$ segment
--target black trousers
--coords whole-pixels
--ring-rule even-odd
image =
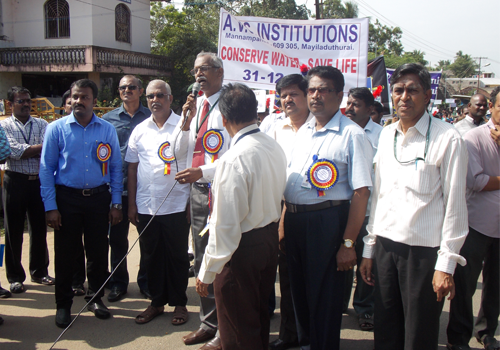
[[[151,306],[158,307],[168,304],[171,306],[186,306],[187,302],[187,298],[186,291],[188,283],[188,276],[190,264],[187,251],[188,247],[188,242],[189,224],[188,224],[185,210],[183,212],[165,215],[156,216],[143,234],[140,239],[144,248],[144,262],[147,275],[149,290],[152,296]],[[138,227],[141,232],[153,216],[149,215],[139,214],[139,223]]]
[[[497,328],[500,311],[500,260],[499,256],[500,252],[499,239],[486,236],[470,227],[468,235],[460,253],[468,261],[466,266],[457,266],[454,277],[456,288],[456,294],[450,305],[450,316],[447,330],[448,342],[453,345],[468,345],[474,331],[474,335],[480,339],[483,335],[494,336]],[[474,328],[473,304],[472,299],[477,287],[477,281],[482,269],[483,273],[481,306]]]
[[[278,254],[278,226],[276,222],[261,228],[243,233],[238,247],[229,261],[224,267],[213,283],[215,294],[219,324],[219,330],[223,350],[267,350],[269,342],[270,321],[269,310],[269,296],[275,283]]]
[[[295,315],[293,304],[287,258],[286,254],[280,250],[278,259],[280,290],[281,295],[280,306],[280,314],[281,318],[280,322],[279,339],[280,339],[286,342],[296,342],[298,339]],[[281,243],[286,248],[286,238]]]
[[[377,237],[375,248],[375,284],[374,297],[375,301],[374,326],[375,350],[438,350],[439,321],[444,301],[438,302],[432,284],[437,256],[438,247],[434,248],[417,246],[411,246],[393,241],[382,237]]]
[[[9,283],[18,282],[24,282],[26,278],[25,271],[21,263],[24,226],[25,220],[27,215],[30,240],[29,265],[30,275],[36,277],[43,277],[48,275],[49,258],[46,239],[47,232],[46,228],[45,213],[44,205],[40,193],[40,180],[29,180],[27,175],[6,171],[4,176],[3,189],[4,224],[5,230],[5,259],[7,278]]]
[[[85,251],[87,260],[88,291],[85,299],[89,300],[107,279],[109,214],[111,199],[111,194],[107,191],[92,195],[87,197],[61,188],[56,188],[56,199],[62,222],[60,229],[54,231],[56,284],[55,293],[57,308],[71,308],[73,296],[72,285],[75,262],[80,251],[82,236],[83,231]],[[104,288],[96,297],[98,301],[104,294]]]
[[[109,237],[110,252],[111,272],[115,269],[119,263],[125,256],[129,248],[128,234],[130,225],[128,219],[128,196],[122,196],[122,208],[123,220],[110,228]],[[125,259],[110,279],[111,288],[116,287],[122,290],[127,290],[129,282],[129,276],[127,268],[127,259]],[[147,280],[146,271],[141,260],[140,266],[137,278],[137,282],[141,290],[147,290]],[[140,243],[142,258],[142,246]]]
[[[286,212],[284,224],[285,224],[287,257],[292,295],[295,312],[299,342],[301,346],[315,350],[339,350],[345,277],[345,273],[337,270],[336,255],[343,241],[343,236],[347,222],[349,210],[349,202],[338,206],[313,212],[295,213]]]

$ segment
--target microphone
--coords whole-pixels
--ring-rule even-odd
[[[194,96],[195,102],[197,98],[200,90],[201,90],[201,87],[200,83],[196,82],[195,82],[192,87],[192,95]],[[186,120],[186,122],[190,115],[190,111],[189,109],[186,113],[185,120]]]

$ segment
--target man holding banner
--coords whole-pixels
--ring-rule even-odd
[[[342,114],[339,108],[343,97],[344,78],[341,72],[333,67],[320,66],[312,69],[307,73],[308,87],[308,106],[314,117],[297,134],[288,169],[288,179],[284,195],[286,208],[283,216],[286,239],[287,258],[290,274],[292,294],[296,313],[298,337],[302,349],[315,349],[334,350],[339,349],[345,276],[345,271],[351,270],[356,263],[355,242],[363,223],[370,191],[372,150],[362,129]]]

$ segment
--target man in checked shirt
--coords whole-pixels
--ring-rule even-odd
[[[25,216],[27,213],[30,238],[30,259],[29,268],[32,282],[48,285],[53,285],[56,280],[48,275],[48,269],[49,261],[46,238],[47,234],[45,216],[45,211],[40,192],[39,168],[40,164],[40,156],[47,122],[39,118],[30,117],[31,105],[30,91],[23,87],[16,86],[9,89],[7,103],[12,109],[12,116],[0,122],[0,124],[4,129],[11,147],[11,154],[4,165],[5,173],[3,185],[3,197],[5,232],[6,241],[5,252],[6,273],[12,293],[21,293],[25,291],[24,283],[26,276],[21,260]]]

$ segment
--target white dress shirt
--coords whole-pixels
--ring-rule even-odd
[[[467,133],[463,138],[466,142],[469,154],[469,159],[467,177],[467,203],[469,218],[469,226],[475,230],[489,237],[500,238],[500,190],[488,191],[481,191],[488,183],[490,176],[500,176],[500,147],[491,139],[490,130],[495,127],[491,119],[488,123],[480,126]]]
[[[259,127],[261,131],[267,134],[269,134],[269,132],[273,130],[276,125],[276,123],[286,118],[286,117],[285,113],[271,113],[263,120]]]
[[[202,282],[208,284],[214,281],[216,274],[220,272],[238,247],[242,234],[278,221],[281,215],[281,202],[286,180],[286,157],[280,146],[272,138],[261,132],[247,135],[238,141],[239,137],[250,131],[258,128],[255,124],[242,129],[234,136],[230,149],[219,160],[212,188],[212,192],[214,200],[212,213],[210,221],[209,238],[198,277]]]
[[[383,129],[382,126],[373,122],[371,118],[368,118],[368,123],[365,125],[364,130],[368,140],[372,147],[374,157],[377,152],[380,135]],[[369,217],[370,213],[371,205],[372,192],[370,195],[368,202],[365,216]],[[372,182],[374,182],[374,171],[372,167],[371,172],[372,178]]]
[[[205,165],[200,166],[200,167],[204,176],[196,182],[207,183],[213,180],[217,163],[219,158],[228,150],[230,144],[231,138],[223,126],[222,117],[220,113],[218,102],[220,95],[220,91],[215,94],[207,98],[204,95],[197,99],[197,115],[193,117],[190,125],[187,162],[187,168],[191,168],[192,166],[193,155],[196,143],[197,135],[197,123],[199,123],[203,120],[204,116],[202,112],[204,101],[208,99],[210,106],[210,108],[215,105],[207,119],[207,130],[215,129],[222,132],[224,143],[218,154],[218,159],[216,160],[212,163],[212,155],[206,152],[205,153]]]
[[[165,215],[185,211],[188,200],[190,188],[188,184],[176,184],[167,200],[161,204],[167,194],[175,182],[175,174],[179,171],[186,169],[187,147],[189,131],[181,131],[180,127],[181,117],[172,111],[169,117],[160,130],[153,120],[153,115],[135,127],[129,139],[125,161],[132,163],[138,163],[136,203],[140,214],[153,215],[161,205],[157,215]],[[171,149],[175,148],[175,155],[177,162],[170,163],[171,170],[169,175],[165,175],[165,163],[158,155],[159,147],[166,141],[170,142]]]
[[[477,127],[475,123],[473,118],[468,115],[465,118],[459,121],[455,124],[454,125],[455,127],[459,132],[462,136],[469,131]],[[485,122],[481,121],[480,125],[481,125]]]
[[[401,164],[395,159],[394,148],[395,131],[398,135],[396,148],[398,161],[410,161],[418,157],[424,158],[427,131],[430,119],[427,111],[414,126],[407,130],[406,135],[402,132],[400,122],[384,127],[380,137],[378,151],[375,157],[375,178],[370,219],[367,228],[369,235],[364,238],[365,243],[363,257],[372,259],[377,235],[394,241],[413,246],[440,247],[435,270],[453,274],[457,262],[465,266],[465,259],[459,253],[468,232],[466,197],[467,148],[459,133],[449,124],[433,117],[430,129],[428,151],[425,160]]]
[[[291,159],[291,151],[294,146],[298,130],[294,131],[289,117],[285,118],[286,119],[277,120],[275,126],[269,129],[269,130],[266,134],[273,138],[282,148],[285,153],[287,160],[287,164]],[[304,124],[298,129],[303,128],[314,116],[310,112]]]

